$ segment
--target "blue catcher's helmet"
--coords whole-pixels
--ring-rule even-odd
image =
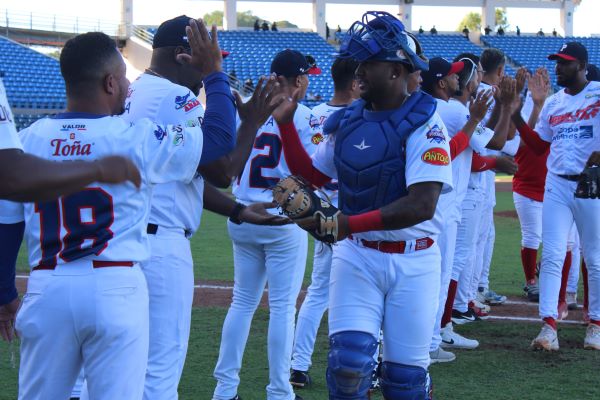
[[[362,15],[362,20],[354,22],[342,39],[338,56],[342,58],[353,58],[360,62],[370,60],[400,62],[406,64],[411,72],[418,70],[428,70],[428,62],[418,56],[420,45],[415,36],[406,32],[402,22],[387,12],[377,11],[369,11]]]

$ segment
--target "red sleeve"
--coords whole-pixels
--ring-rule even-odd
[[[453,159],[461,153],[468,147],[469,143],[469,138],[463,131],[459,131],[449,142],[450,149],[451,159]]]
[[[492,169],[496,167],[496,157],[490,157],[482,156],[474,152],[472,160],[471,169],[472,172],[481,172]]]
[[[383,221],[380,209],[375,210],[360,214],[351,216],[348,217],[348,224],[350,233],[355,233],[371,231],[384,229]]]
[[[301,142],[294,124],[291,122],[283,125],[278,124],[283,144],[284,156],[292,174],[301,176],[315,186],[321,187],[332,180],[327,176],[315,168],[312,164],[312,160],[306,151]]]
[[[533,152],[538,155],[542,155],[550,148],[550,143],[547,142],[541,139],[537,133],[527,124],[523,123],[517,128],[522,138],[526,145],[530,147]]]

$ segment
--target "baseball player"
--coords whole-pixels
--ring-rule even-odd
[[[132,122],[146,117],[160,124],[178,124],[186,126],[201,126],[205,136],[200,169],[202,176],[198,175],[189,183],[173,182],[157,185],[153,191],[152,205],[148,227],[152,258],[141,266],[147,280],[150,300],[150,344],[144,394],[145,399],[176,399],[178,385],[184,365],[188,344],[194,288],[194,271],[189,240],[199,226],[203,207],[211,211],[227,215],[235,203],[202,178],[226,188],[230,185],[233,177],[239,174],[249,154],[257,130],[278,103],[269,101],[277,95],[273,90],[277,84],[274,78],[263,88],[263,80],[259,81],[253,97],[245,104],[238,100],[238,111],[242,119],[236,149],[219,160],[219,156],[231,149],[232,126],[222,123],[233,117],[235,111],[232,96],[210,92],[211,99],[216,106],[211,109],[211,114],[206,114],[196,95],[200,87],[212,85],[215,79],[221,80],[219,48],[207,49],[218,63],[216,73],[207,74],[205,70],[191,68],[179,56],[190,52],[190,45],[185,31],[191,18],[183,15],[162,23],[155,33],[150,67],[130,85],[123,118]],[[265,212],[266,216],[252,215],[254,223],[274,223],[283,220]],[[248,213],[243,212],[240,219],[247,221]]]
[[[243,354],[253,315],[258,305],[267,282],[270,313],[268,339],[269,383],[266,389],[268,400],[293,400],[295,396],[289,381],[294,326],[295,304],[301,285],[305,266],[308,240],[305,232],[295,225],[290,225],[273,228],[248,224],[238,225],[229,222],[228,226],[229,234],[233,242],[234,262],[234,279],[233,300],[223,325],[219,357],[214,372],[217,383],[213,396],[213,400],[225,400],[236,399]],[[290,174],[286,158],[282,153],[282,139],[276,121],[271,117],[258,129],[250,157],[234,186],[233,192],[239,202],[246,204],[257,201],[272,202],[272,193],[266,190]],[[315,64],[309,65],[305,56],[297,51],[288,49],[278,53],[271,62],[271,70],[289,84],[287,96],[291,96],[293,89],[303,98],[308,87],[308,75],[321,73]],[[303,146],[309,153],[313,152],[322,137],[321,133],[313,130],[311,126],[311,112],[308,107],[300,106],[293,117],[299,129]]]
[[[0,78],[0,182],[0,198],[15,201],[40,201],[52,199],[64,194],[72,193],[93,182],[112,183],[121,183],[129,180],[139,186],[141,177],[132,162],[119,156],[109,157],[91,163],[83,161],[68,165],[46,161],[23,152],[14,123],[14,119],[7,99],[4,86]],[[29,173],[36,170],[35,174]]]
[[[79,370],[84,367],[90,399],[141,399],[148,352],[148,297],[145,279],[138,263],[149,257],[149,243],[145,232],[149,213],[152,185],[176,180],[190,182],[197,171],[202,152],[203,136],[199,127],[161,126],[144,119],[133,125],[111,115],[122,113],[129,83],[125,75],[126,68],[113,40],[103,33],[87,33],[68,40],[61,53],[60,63],[67,90],[68,110],[54,117],[40,120],[21,133],[24,150],[57,163],[80,159],[92,161],[112,152],[129,156],[143,173],[141,189],[137,189],[132,185],[93,184],[80,191],[55,200],[2,208],[1,222],[20,217],[26,222],[26,236],[32,270],[28,282],[28,288],[16,321],[16,328],[21,338],[21,360],[19,382],[19,399],[68,399]],[[194,21],[186,31],[192,45],[192,55],[185,60],[197,68],[210,71],[215,65],[213,58],[198,54],[207,47],[218,46],[216,42],[207,40],[208,35],[202,23]],[[230,94],[225,76],[206,90]],[[233,126],[233,116],[228,123]]]
[[[473,97],[480,82],[478,70],[481,69],[478,58],[472,55],[464,54],[456,62],[451,63],[441,58],[432,58],[429,63],[429,70],[422,72],[422,89],[437,99],[437,110],[453,141],[462,135],[467,135],[467,142],[470,146],[452,158],[453,178],[454,191],[441,196],[440,204],[447,207],[445,211],[445,228],[440,235],[440,246],[442,258],[442,275],[436,323],[430,353],[432,363],[453,361],[456,355],[441,348],[442,338],[439,331],[442,327],[445,343],[452,347],[473,348],[476,342],[465,338],[453,331],[451,322],[441,327],[441,320],[446,300],[452,267],[456,236],[461,214],[460,206],[467,192],[473,153],[473,149],[480,152],[488,146],[501,147],[506,137],[509,121],[509,113],[503,116],[504,125],[495,132],[480,125],[487,111],[492,92],[480,92],[476,100],[467,108],[468,101]]]
[[[308,371],[311,365],[311,358],[318,329],[322,317],[327,307],[329,296],[329,279],[331,267],[332,247],[326,245],[321,242],[316,242],[315,245],[311,283],[308,288],[306,296],[298,314],[292,358],[290,382],[293,386],[301,388],[310,384],[311,380]],[[346,107],[359,97],[357,82],[354,75],[359,63],[353,60],[337,58],[330,69],[334,84],[334,95],[332,99],[313,108],[312,115],[318,126],[322,127],[330,115],[336,111]],[[324,192],[332,203],[337,206],[337,182],[325,188]],[[322,141],[322,137],[317,137],[318,141]]]
[[[443,224],[436,208],[440,192],[451,190],[452,182],[448,140],[443,122],[435,113],[435,100],[420,91],[409,96],[406,85],[408,74],[417,69],[426,69],[428,65],[415,54],[415,45],[408,40],[401,22],[389,14],[382,12],[367,12],[360,21],[355,22],[342,40],[340,57],[360,60],[356,74],[362,99],[330,116],[324,128],[329,137],[317,150],[312,159],[303,151],[292,120],[293,102],[287,103],[290,109],[276,117],[283,135],[285,156],[294,173],[302,176],[316,186],[321,186],[336,177],[339,181],[339,205],[342,213],[337,220],[338,245],[334,247],[330,283],[329,325],[330,345],[327,376],[330,399],[366,399],[374,363],[373,357],[382,325],[385,344],[380,379],[383,396],[392,399],[430,399],[429,348],[439,292],[440,260],[437,236]],[[309,230],[316,220],[308,218],[304,226]]]
[[[583,347],[600,350],[600,304],[598,298],[600,291],[600,202],[586,197],[597,196],[597,182],[589,188],[591,193],[579,193],[574,197],[582,171],[590,175],[600,164],[600,141],[594,132],[600,130],[600,83],[587,81],[586,76],[588,57],[586,48],[579,42],[569,42],[564,44],[556,54],[552,54],[548,58],[556,61],[557,83],[564,88],[549,98],[545,103],[534,131],[524,122],[519,112],[512,116],[522,138],[538,155],[550,149],[547,163],[548,171],[546,181],[542,214],[542,229],[543,251],[540,273],[540,315],[544,323],[539,335],[532,341],[532,349],[559,350],[559,343],[556,328],[558,297],[563,263],[567,248],[567,233],[574,221],[579,232],[585,260],[587,264],[589,284],[589,322]],[[584,171],[585,166],[591,169]]]

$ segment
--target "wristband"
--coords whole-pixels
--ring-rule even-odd
[[[236,202],[236,204],[230,214],[229,219],[232,223],[234,223],[238,225],[242,224],[242,222],[239,218],[241,211],[246,208],[246,205],[242,204],[243,203]]]

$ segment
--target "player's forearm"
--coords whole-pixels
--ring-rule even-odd
[[[229,87],[227,76],[220,72],[209,75],[204,81],[207,105],[202,125],[203,137],[203,147],[200,165],[206,165],[233,151],[235,140],[235,103]]]
[[[0,198],[22,202],[30,202],[51,200],[62,195],[73,193],[101,178],[101,172],[98,165],[93,162],[74,161],[61,163],[48,161],[22,152],[18,150],[1,150],[0,179],[2,183],[0,187]]]
[[[292,122],[285,124],[277,124],[281,133],[284,155],[287,164],[292,174],[301,176],[315,186],[320,187],[331,181],[331,178],[323,174],[313,166],[311,157],[309,156],[301,142],[294,124]]]
[[[230,186],[233,179],[241,174],[252,149],[258,127],[252,123],[243,121],[238,129],[236,146],[232,152],[209,164],[201,166],[199,170],[205,179],[213,185],[219,188],[226,188]]]
[[[550,143],[547,142],[541,139],[537,133],[526,123],[520,115],[513,115],[512,120],[520,134],[521,139],[526,143],[534,153],[538,155],[542,155],[546,153],[550,147]]]
[[[543,105],[544,104],[540,105],[534,103],[534,106],[527,122],[527,124],[531,127],[536,125],[540,115]]]
[[[496,125],[498,122],[503,107],[502,106],[499,102],[496,102],[493,108],[492,113],[486,124],[486,127],[490,129],[494,130]]]
[[[510,107],[502,107],[499,118],[494,130],[494,135],[490,141],[486,146],[486,148],[494,150],[501,150],[506,143],[511,123]]]
[[[222,192],[213,186],[209,184],[205,184],[204,188],[203,197],[203,208],[207,210],[223,216],[230,216],[235,207],[237,203],[233,198]]]
[[[25,224],[22,222],[14,224],[0,224],[0,306],[11,302],[19,295],[15,285],[16,267],[16,262],[19,249],[22,241]]]
[[[490,157],[482,156],[474,152],[472,157],[471,170],[473,172],[481,172],[492,169],[496,169],[496,157]]]

